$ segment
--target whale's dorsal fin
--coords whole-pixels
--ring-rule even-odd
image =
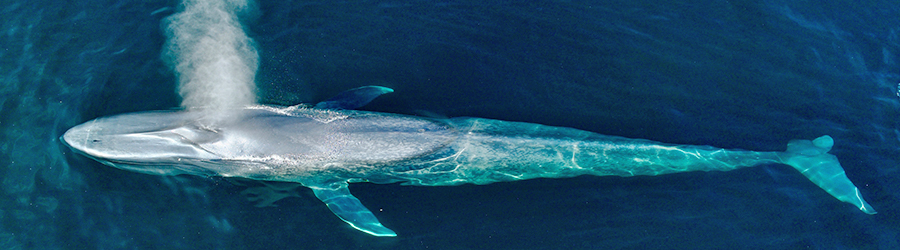
[[[317,103],[313,108],[326,109],[355,109],[364,106],[382,94],[390,93],[394,91],[390,88],[379,86],[366,86],[352,89],[342,92],[335,96],[324,101]]]
[[[372,213],[367,208],[363,206],[359,200],[350,193],[346,182],[338,182],[315,186],[310,186],[317,198],[324,202],[333,213],[356,229],[375,236],[386,236],[391,237],[396,236],[396,233],[382,225]]]

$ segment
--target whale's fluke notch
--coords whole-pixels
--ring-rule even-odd
[[[355,197],[350,193],[346,182],[341,182],[337,183],[333,183],[320,186],[314,185],[309,186],[313,191],[316,197],[326,204],[329,209],[342,220],[349,224],[356,229],[375,236],[381,236],[392,237],[397,236],[395,232],[383,226],[373,214]]]
[[[356,88],[342,92],[335,96],[324,101],[318,103],[313,107],[321,109],[346,109],[350,110],[365,106],[380,95],[393,92],[393,90],[389,88],[380,86],[366,86],[362,87]]]
[[[845,173],[836,156],[826,153],[831,150],[834,143],[833,137],[825,135],[813,140],[793,140],[788,143],[787,150],[782,157],[782,162],[795,168],[811,181],[839,200],[848,203],[852,204],[867,214],[875,214],[876,212],[863,198],[858,189],[848,178]]]

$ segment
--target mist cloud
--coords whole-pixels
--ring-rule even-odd
[[[254,14],[256,10],[251,0],[183,0],[182,11],[164,19],[164,30],[168,38],[162,57],[165,62],[173,69],[178,79],[179,86],[178,90],[182,98],[182,107],[189,109],[202,109],[216,116],[227,116],[228,109],[245,107],[256,103],[256,90],[254,80],[258,65],[258,56],[253,40],[248,37],[241,26],[240,17]]]

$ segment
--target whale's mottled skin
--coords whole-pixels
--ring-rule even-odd
[[[211,122],[202,111],[154,111],[133,113],[95,119],[70,129],[62,138],[74,150],[113,167],[149,174],[162,175],[188,174],[210,176],[239,177],[259,180],[296,182],[310,188],[335,214],[355,228],[375,236],[397,236],[393,231],[383,226],[348,190],[348,182],[401,183],[429,186],[490,183],[543,177],[560,178],[582,175],[615,176],[654,175],[691,171],[722,171],[768,163],[783,163],[794,167],[837,199],[852,204],[867,213],[875,213],[846,175],[835,157],[827,153],[833,145],[832,137],[824,136],[814,140],[796,140],[789,143],[787,152],[762,152],[718,149],[706,146],[674,145],[644,140],[602,135],[576,129],[476,118],[433,119],[401,115],[340,109],[326,109],[297,106],[289,107],[256,106],[233,110],[229,119]],[[341,108],[344,102],[338,100],[328,106]],[[356,108],[359,104],[348,104],[343,107]]]

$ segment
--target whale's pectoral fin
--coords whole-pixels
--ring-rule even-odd
[[[848,203],[852,204],[867,214],[876,214],[875,210],[864,200],[856,186],[847,177],[837,158],[833,155],[826,153],[831,150],[834,144],[834,140],[829,136],[825,135],[813,140],[793,140],[788,143],[787,151],[781,156],[782,162],[793,167],[799,171],[814,183],[839,200]]]
[[[355,109],[364,106],[379,96],[383,94],[394,92],[390,88],[378,86],[365,86],[345,91],[327,100],[317,103],[313,108],[326,109]]]
[[[396,236],[396,233],[382,225],[377,219],[372,212],[362,205],[360,201],[350,193],[346,182],[340,182],[317,186],[310,186],[317,198],[324,202],[333,213],[353,227],[359,230],[375,236],[387,236],[391,237]]]

